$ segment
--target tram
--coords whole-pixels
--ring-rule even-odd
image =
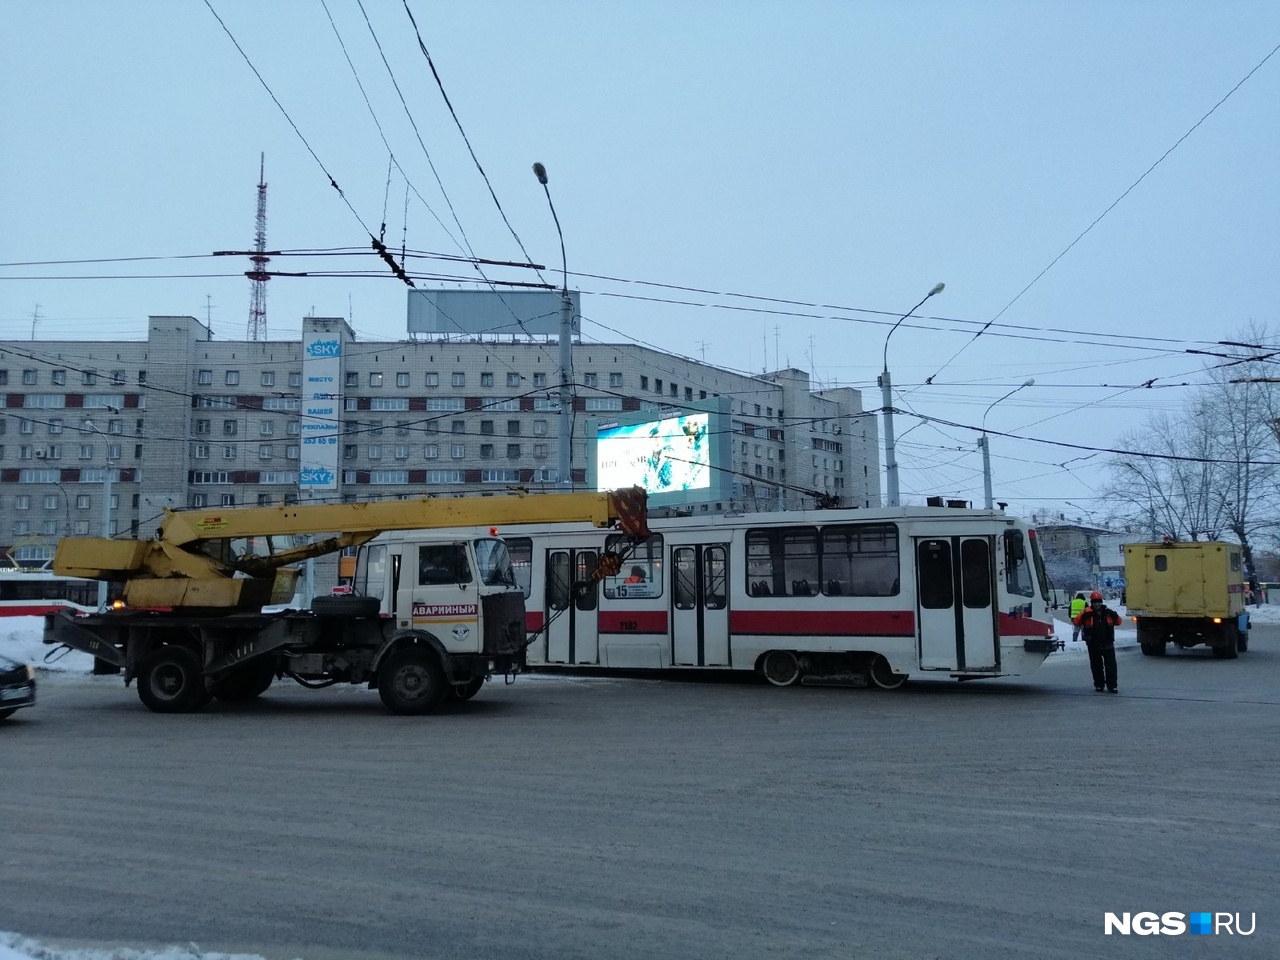
[[[963,680],[1027,674],[1058,646],[1048,605],[1049,589],[1035,532],[1024,521],[995,510],[943,507],[903,507],[649,518],[653,535],[634,549],[625,537],[582,524],[514,525],[495,531],[506,540],[526,602],[528,630],[536,637],[527,650],[527,666],[575,669],[756,671],[779,687],[834,678],[894,689],[912,675]],[[592,578],[603,554],[622,556],[617,575]],[[360,548],[384,551],[389,535]],[[454,531],[461,537],[492,531],[467,530]]]
[[[70,608],[86,612],[97,609],[99,584],[95,581],[59,575],[47,570],[29,570],[0,568],[0,616],[40,616]]]

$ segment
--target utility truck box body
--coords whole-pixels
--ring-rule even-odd
[[[1127,610],[1137,624],[1138,638],[1144,654],[1161,656],[1168,641],[1184,647],[1204,643],[1212,647],[1216,658],[1232,658],[1247,647],[1247,636],[1240,633],[1237,622],[1244,611],[1244,579],[1241,546],[1229,543],[1212,541],[1202,542],[1138,543],[1124,545]]]

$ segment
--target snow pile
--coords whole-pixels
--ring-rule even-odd
[[[0,931],[0,960],[262,960],[260,956],[245,954],[230,954],[202,951],[194,942],[186,947],[171,946],[158,950],[136,950],[131,948],[103,949],[56,949],[17,934]]]

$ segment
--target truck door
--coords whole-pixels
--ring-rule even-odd
[[[707,544],[674,546],[671,551],[673,622],[671,662],[676,665],[707,666],[726,666],[730,664],[728,624],[728,544]]]
[[[596,611],[598,605],[599,583],[589,579],[597,566],[598,552],[593,549],[556,549],[547,551],[546,584],[547,662],[567,664],[597,664],[599,660],[599,647]]]
[[[971,671],[995,670],[999,664],[997,608],[995,602],[995,566],[991,538],[953,536],[941,538],[916,538],[918,644],[922,670]]]

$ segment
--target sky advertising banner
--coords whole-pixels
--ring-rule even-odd
[[[299,487],[303,494],[337,491],[340,438],[342,341],[337,331],[308,330],[303,333],[303,374]]]

